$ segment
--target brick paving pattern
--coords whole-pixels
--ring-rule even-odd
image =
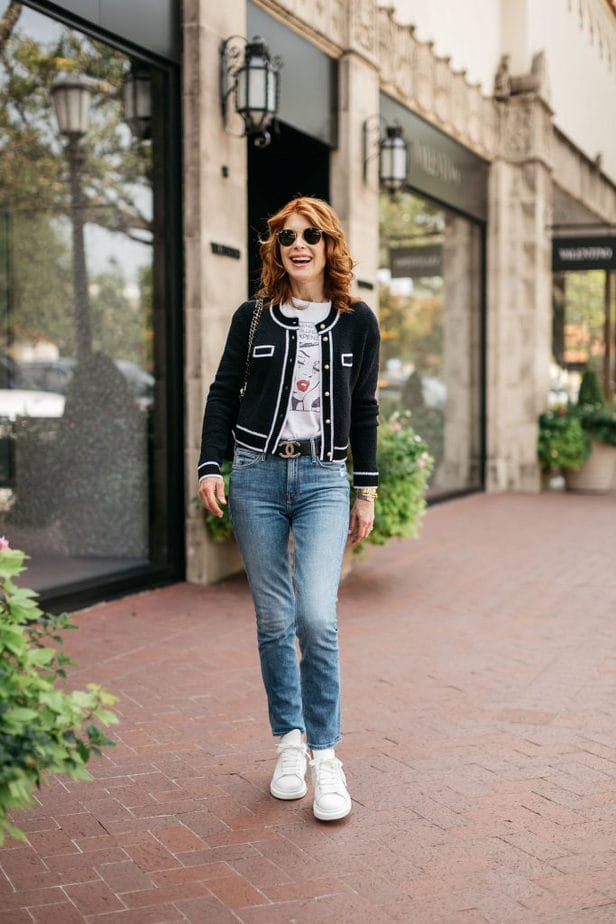
[[[354,805],[350,818],[330,825],[313,819],[310,799],[279,803],[267,794],[274,753],[267,725],[249,596],[242,578],[206,588],[182,584],[104,604],[75,616],[81,628],[65,638],[80,667],[70,675],[75,685],[97,680],[121,696],[117,746],[92,764],[93,782],[79,784],[56,777],[38,793],[36,808],[14,816],[28,836],[27,842],[9,841],[0,852],[0,924],[164,924],[170,922],[273,924],[280,922],[398,922],[460,924],[606,924],[616,919],[616,498],[553,494],[537,496],[474,496],[431,508],[421,538],[373,549],[343,585],[340,602],[345,738],[338,752],[344,761]]]

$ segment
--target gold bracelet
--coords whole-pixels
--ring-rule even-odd
[[[356,498],[363,500],[376,500],[378,493],[377,488],[371,488],[367,487],[365,488],[360,488],[356,489]]]

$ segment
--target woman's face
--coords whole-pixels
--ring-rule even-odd
[[[300,213],[295,212],[288,216],[281,230],[289,229],[297,233],[295,239],[291,245],[286,247],[279,243],[279,248],[282,264],[290,279],[292,287],[304,292],[306,287],[322,289],[326,262],[324,236],[315,244],[309,244],[304,239],[302,233],[306,228],[315,227],[312,223]]]

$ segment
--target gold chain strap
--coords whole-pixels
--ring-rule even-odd
[[[251,353],[257,328],[260,321],[264,306],[263,299],[257,299],[251,320],[248,342],[248,348],[245,371],[244,380],[243,384],[240,390],[240,398],[243,398],[246,391],[249,376]]]

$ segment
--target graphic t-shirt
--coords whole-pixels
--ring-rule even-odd
[[[298,340],[293,382],[286,419],[281,432],[281,439],[307,439],[321,435],[321,350],[316,325],[327,317],[331,308],[331,302],[317,303],[294,299],[292,304],[282,304],[281,311],[288,318],[298,318]]]

